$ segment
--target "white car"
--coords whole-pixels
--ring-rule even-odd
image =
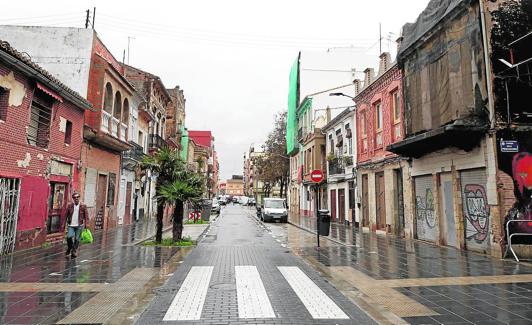
[[[265,222],[272,221],[280,221],[286,223],[288,219],[288,214],[287,205],[285,199],[277,198],[265,198],[263,206],[260,209],[260,219]]]
[[[211,212],[214,213],[219,213],[221,209],[220,205],[216,199],[213,199],[212,201]]]

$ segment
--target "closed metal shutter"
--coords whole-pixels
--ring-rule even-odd
[[[92,168],[87,168],[86,171],[85,178],[84,201],[84,202],[87,206],[88,207],[95,207],[96,203],[96,188],[97,170]]]
[[[419,176],[415,178],[416,211],[416,218],[417,238],[420,239],[434,242],[438,239],[438,234],[436,224],[437,224],[434,200],[434,192],[432,186],[432,175],[428,175],[424,176]]]
[[[487,177],[485,169],[473,169],[460,172],[461,183],[465,236],[465,242],[466,248],[470,248],[484,250],[489,247],[490,210],[487,199],[486,190]]]

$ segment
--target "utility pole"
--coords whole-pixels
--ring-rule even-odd
[[[92,29],[94,29],[95,25],[95,17],[96,7],[93,7],[93,15],[92,19],[93,17],[92,22]]]
[[[89,22],[90,12],[88,8],[86,11],[86,12],[85,28],[88,28]]]

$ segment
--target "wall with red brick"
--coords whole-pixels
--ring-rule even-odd
[[[394,65],[359,93],[355,99],[357,103],[356,119],[357,127],[357,160],[358,164],[366,162],[382,160],[383,158],[396,156],[394,154],[385,150],[387,146],[402,139],[403,137],[403,113],[402,100],[401,98],[400,127],[401,133],[399,137],[394,137],[392,132],[394,124],[393,118],[392,93],[398,91],[400,98],[402,97],[401,84],[402,73],[400,69]],[[375,109],[374,105],[379,102],[381,103],[382,115],[382,145],[377,147],[376,144],[376,122]],[[363,150],[362,126],[362,114],[365,114],[366,126],[367,148]]]
[[[16,81],[24,87],[25,95],[20,106],[8,105],[5,120],[0,122],[0,177],[12,177],[21,179],[21,187],[19,205],[19,213],[17,227],[17,248],[24,248],[42,244],[46,237],[46,222],[48,214],[48,199],[50,192],[49,181],[63,181],[68,183],[68,192],[80,189],[77,180],[82,138],[83,118],[83,110],[65,100],[63,102],[55,101],[52,110],[52,118],[50,124],[49,143],[46,149],[28,144],[26,137],[30,116],[33,93],[40,90],[35,89],[34,81],[0,63],[0,76],[5,76],[12,72]],[[50,166],[52,159],[72,165],[72,178],[52,175]],[[67,119],[72,123],[71,144],[65,144],[65,134],[63,126]],[[1,105],[8,104],[2,101]]]

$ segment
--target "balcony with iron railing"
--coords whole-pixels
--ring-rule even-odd
[[[166,142],[165,141],[160,135],[156,134],[149,134],[149,139],[148,144],[149,142],[149,147],[151,150],[155,150],[160,149],[166,146]]]
[[[140,145],[136,143],[132,142],[130,142],[131,147],[133,148],[123,153],[123,158],[125,159],[129,159],[138,161],[142,161],[145,155],[144,150],[144,148]]]
[[[328,163],[328,175],[332,176],[335,175],[344,174],[345,172],[344,164],[342,160],[342,158],[336,157],[334,158],[329,160]]]

